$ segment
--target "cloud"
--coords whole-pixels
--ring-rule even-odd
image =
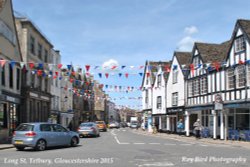
[[[196,43],[198,40],[199,39],[195,39],[192,35],[196,33],[198,33],[198,28],[194,26],[188,26],[190,27],[185,27],[184,32],[187,35],[183,37],[177,44],[177,50],[182,51],[191,51],[193,47],[195,41]]]
[[[182,51],[190,51],[192,48],[195,41],[197,41],[197,40],[190,36],[187,36],[183,38],[178,42],[177,46],[177,50]]]
[[[187,35],[191,35],[197,33],[198,31],[197,27],[193,26],[188,26],[190,27],[186,27],[184,31]]]
[[[119,64],[118,61],[113,59],[109,59],[109,60],[104,62],[102,65],[103,69],[110,70],[112,67],[117,66],[118,68]]]

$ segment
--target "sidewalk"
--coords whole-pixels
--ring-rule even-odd
[[[2,150],[11,148],[15,147],[11,144],[0,144],[0,150]]]
[[[175,134],[159,133],[153,134],[149,132],[139,129],[133,132],[144,135],[155,136],[164,138],[169,139],[178,140],[176,141],[190,142],[194,144],[196,143],[203,144],[211,144],[220,145],[236,147],[242,147],[248,149],[250,149],[250,142],[242,141],[223,140],[217,139],[215,140],[211,138],[205,138],[197,139],[193,136],[188,137],[181,135]]]

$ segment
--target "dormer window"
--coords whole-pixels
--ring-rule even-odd
[[[245,45],[244,36],[239,36],[239,37],[235,39],[235,52],[238,52],[246,50],[245,49]]]

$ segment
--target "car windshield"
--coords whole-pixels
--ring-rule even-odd
[[[101,121],[99,122],[95,122],[98,124],[103,124],[105,123]]]
[[[28,124],[23,124],[19,125],[16,129],[16,131],[33,131],[34,127],[34,125]]]
[[[95,125],[92,123],[84,123],[79,126],[84,127],[91,127]]]

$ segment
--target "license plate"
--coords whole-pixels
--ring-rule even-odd
[[[15,144],[23,144],[23,141],[15,141]]]
[[[87,135],[89,133],[87,132],[82,132],[83,135]]]

